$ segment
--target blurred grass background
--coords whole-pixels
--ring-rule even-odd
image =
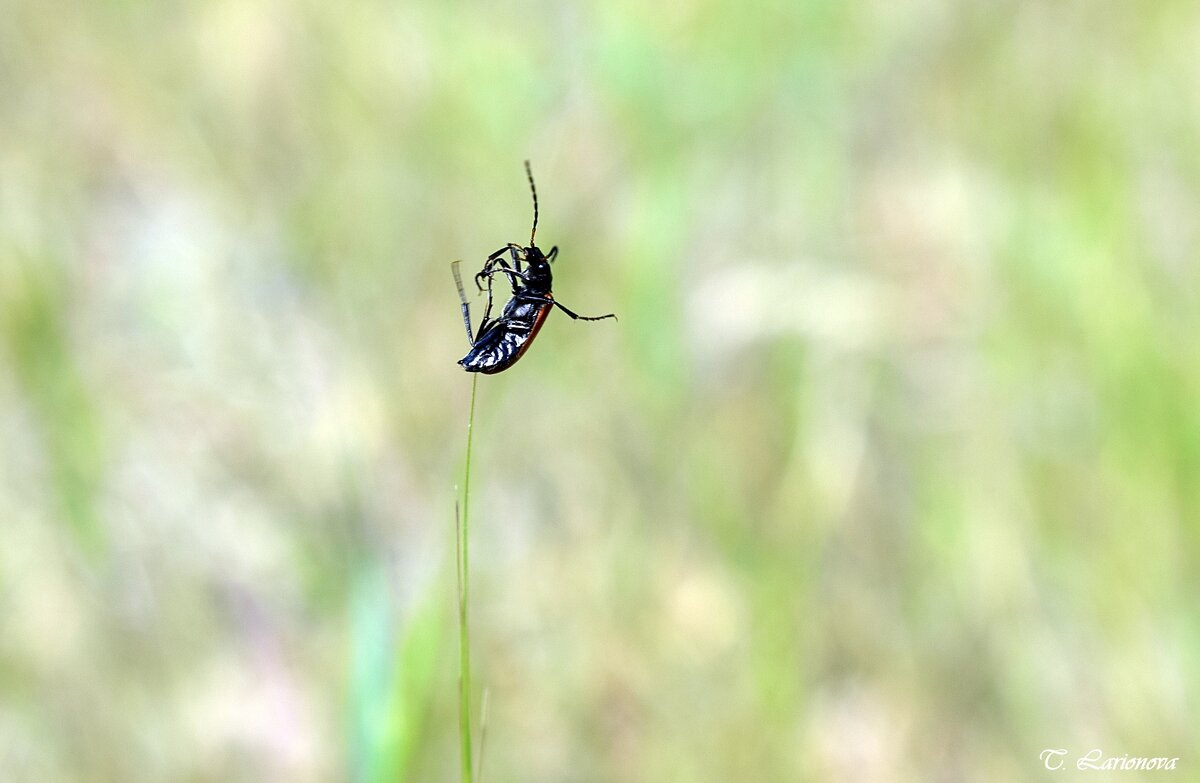
[[[0,771],[3,781],[440,781],[456,779],[452,557],[454,488],[461,476],[469,379],[454,362],[467,350],[448,262],[473,263],[528,231],[531,207],[520,161],[531,158],[542,203],[541,246],[560,245],[555,293],[579,313],[619,312],[620,323],[581,324],[556,314],[516,369],[481,381],[475,445],[472,601],[476,684],[490,688],[486,781],[982,781],[1042,779],[1042,748],[1181,758],[1178,780],[1197,777],[1199,473],[1200,8],[1190,2],[790,3],[325,3],[258,0],[76,3],[8,0],[0,37]]]

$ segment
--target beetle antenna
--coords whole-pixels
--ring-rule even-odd
[[[459,269],[461,262],[459,259],[451,263],[452,272],[460,298],[462,313],[469,343],[474,344],[475,340],[473,336],[470,321],[468,300],[463,285]],[[489,292],[490,290],[490,279],[489,281]]]
[[[534,211],[533,226],[531,232],[531,236],[530,245],[533,246],[538,220],[538,202],[537,193],[529,161],[525,159],[524,164],[531,190],[533,201]]]

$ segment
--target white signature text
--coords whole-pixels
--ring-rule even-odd
[[[1180,758],[1131,756],[1127,755],[1106,757],[1100,749],[1096,748],[1077,758],[1074,765],[1080,770],[1174,770]],[[1047,770],[1061,770],[1067,763],[1068,749],[1047,748],[1041,752],[1039,757]]]

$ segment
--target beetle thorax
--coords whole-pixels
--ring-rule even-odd
[[[551,267],[545,256],[540,249],[535,246],[525,248],[525,259],[528,266],[526,272],[526,288],[532,293],[537,293],[541,294],[550,293],[552,288],[552,274]]]

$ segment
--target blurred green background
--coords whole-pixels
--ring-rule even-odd
[[[557,313],[515,369],[480,381],[475,437],[472,532],[474,682],[489,691],[485,781],[978,781],[1094,778],[1095,773],[1045,771],[1041,749],[1182,758],[1172,780],[1199,779],[1200,328],[1200,9],[1194,2],[888,2],[332,3],[238,0],[145,3],[8,0],[0,40],[0,780],[19,781],[444,781],[457,779],[453,557],[454,503],[462,472],[470,378],[454,362],[467,351],[449,261],[475,267],[492,249],[527,237],[531,208],[521,160],[531,159],[541,201],[540,245],[559,245],[555,294],[578,313],[618,312],[620,322],[575,323]]]

